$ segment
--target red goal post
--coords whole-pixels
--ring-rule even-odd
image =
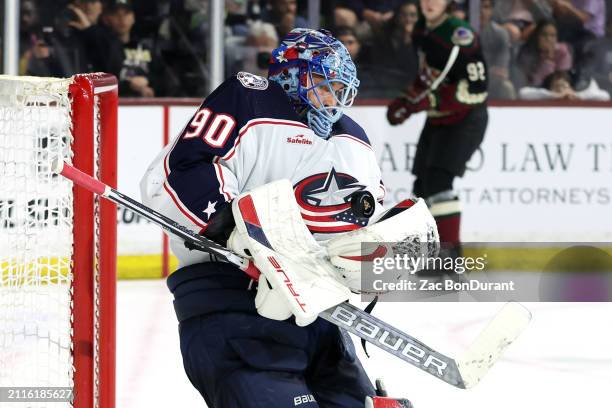
[[[0,76],[0,356],[0,386],[29,387],[72,387],[74,401],[61,406],[115,408],[116,242],[116,206],[50,173],[50,163],[54,158],[63,157],[79,169],[114,187],[117,183],[117,120],[118,92],[117,81],[111,74],[81,74],[67,79]]]
[[[74,185],[73,190],[75,206],[74,219],[73,289],[74,299],[84,299],[83,304],[73,303],[73,350],[75,374],[74,379],[75,408],[94,406],[109,408],[115,407],[115,382],[116,258],[116,206],[109,201],[100,199],[88,191]],[[117,186],[117,129],[118,89],[116,77],[106,74],[76,75],[70,87],[72,107],[74,166],[111,186]],[[89,269],[97,264],[97,275]],[[98,243],[90,238],[96,235],[97,229]],[[90,291],[97,288],[98,294]]]

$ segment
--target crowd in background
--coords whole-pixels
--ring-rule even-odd
[[[20,75],[67,77],[76,73],[100,71],[112,73],[120,79],[120,95],[136,97],[170,96],[175,97],[201,97],[206,96],[209,72],[209,0],[21,0],[20,41]],[[480,0],[479,34],[489,71],[489,91],[491,99],[608,99],[612,88],[612,0]],[[318,26],[330,29],[346,46],[357,65],[361,98],[388,98],[397,96],[417,76],[418,60],[410,35],[419,16],[418,0],[322,0]],[[293,27],[310,27],[306,15],[308,0],[225,0],[225,75],[243,70],[265,76],[271,51]],[[450,12],[458,18],[469,19],[468,0],[450,1]]]

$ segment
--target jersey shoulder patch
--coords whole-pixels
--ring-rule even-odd
[[[454,45],[462,46],[466,47],[472,44],[474,40],[474,32],[468,27],[460,26],[455,28],[452,34],[451,40]]]
[[[237,78],[243,86],[249,89],[260,90],[264,90],[268,88],[268,81],[266,78],[253,74],[246,72],[242,71],[237,74]]]

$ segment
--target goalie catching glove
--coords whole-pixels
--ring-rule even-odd
[[[326,244],[330,262],[337,268],[340,281],[354,292],[361,292],[361,272],[362,262],[371,262],[376,258],[400,256],[406,255],[410,258],[429,257],[435,257],[439,250],[439,239],[436,224],[423,199],[409,199],[401,202],[394,207],[382,213],[376,222],[365,227],[335,236]],[[367,247],[369,253],[363,254],[363,243],[368,243]]]

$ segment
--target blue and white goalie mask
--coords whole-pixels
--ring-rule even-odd
[[[355,66],[345,46],[325,30],[315,30],[298,28],[291,31],[283,40],[278,48],[273,51],[269,68],[269,79],[280,84],[291,99],[298,114],[306,119],[308,125],[319,137],[328,138],[332,129],[333,124],[341,118],[344,109],[351,106],[357,93],[359,83]]]

